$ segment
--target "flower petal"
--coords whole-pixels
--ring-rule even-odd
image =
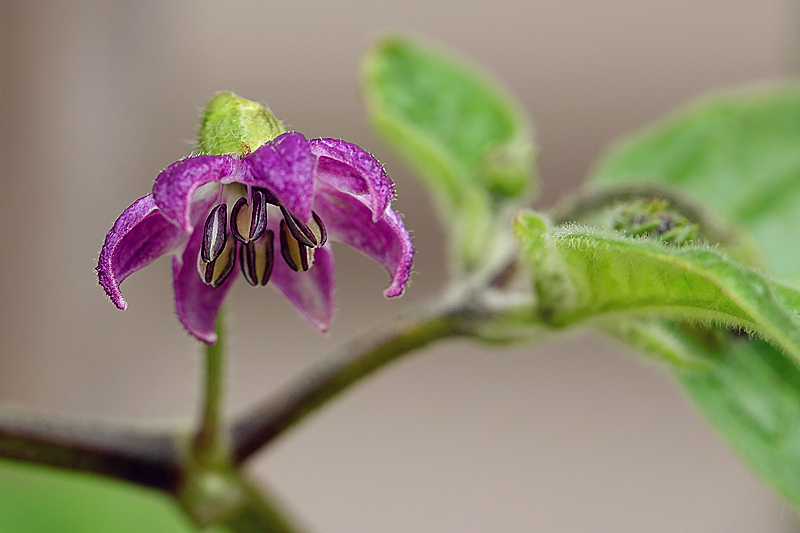
[[[236,157],[229,155],[202,155],[184,159],[174,163],[161,172],[155,181],[153,189],[153,198],[164,216],[183,228],[188,233],[193,231],[193,222],[191,218],[191,207],[194,200],[194,193],[197,188],[205,184],[213,182],[226,182],[235,181],[235,176],[239,162]]]
[[[228,291],[238,276],[235,271],[221,286],[215,288],[205,284],[202,280],[197,270],[197,261],[203,239],[203,227],[199,224],[192,234],[182,256],[176,255],[173,260],[173,277],[176,312],[180,321],[191,335],[208,344],[214,344],[217,339],[214,329],[217,314]]]
[[[393,183],[384,170],[381,164],[370,154],[356,145],[344,141],[326,138],[308,140],[312,152],[318,159],[316,177],[338,190],[357,195],[369,194],[369,205],[372,211],[372,220],[376,221],[381,218],[388,207],[394,195]]]
[[[396,297],[402,294],[410,274],[414,251],[410,236],[398,214],[391,208],[387,209],[383,218],[374,223],[371,217],[372,211],[360,197],[350,195],[327,186],[318,187],[314,208],[326,226],[329,238],[349,245],[380,263],[389,273],[392,278],[391,284],[384,292],[385,297]]]
[[[97,268],[99,282],[113,302],[121,311],[127,307],[127,303],[122,295],[119,286],[126,277],[186,241],[188,235],[180,228],[164,217],[157,207],[152,195],[148,195],[135,202],[120,215],[107,235],[101,250]]]
[[[296,272],[290,268],[282,258],[279,239],[275,238],[275,262],[270,280],[311,324],[323,332],[327,331],[329,325],[332,318],[334,306],[334,269],[333,256],[328,245],[315,249],[313,266],[306,272]]]
[[[243,171],[239,183],[267,189],[297,218],[307,224],[312,218],[311,210],[314,190],[313,181],[314,159],[309,148],[308,142],[301,133],[291,132],[281,135],[272,141],[262,146],[242,160],[249,168]]]

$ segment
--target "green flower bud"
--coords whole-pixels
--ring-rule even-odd
[[[287,131],[283,123],[261,104],[244,99],[231,92],[219,92],[209,102],[204,111],[198,136],[197,147],[201,153],[214,155],[229,154],[246,155]]]

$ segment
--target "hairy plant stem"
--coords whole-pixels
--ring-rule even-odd
[[[224,387],[223,380],[224,376],[226,331],[225,324],[224,310],[220,310],[216,321],[215,328],[217,343],[204,346],[205,364],[204,399],[199,429],[195,436],[193,446],[195,454],[200,458],[205,458],[212,461],[224,460],[227,456],[227,445],[225,441],[225,433],[221,428],[222,419],[221,414],[224,395]]]
[[[264,490],[259,488],[250,481],[233,462],[222,417],[224,392],[225,340],[225,322],[224,313],[220,311],[215,326],[218,342],[204,347],[205,372],[202,410],[198,429],[191,440],[184,461],[181,485],[176,494],[179,503],[195,523],[202,527],[220,525],[232,532],[241,533],[260,531],[275,533],[295,533],[299,531],[285,515],[283,511]]]

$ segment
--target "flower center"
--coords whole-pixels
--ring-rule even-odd
[[[198,271],[204,283],[216,288],[222,285],[234,270],[237,257],[244,277],[252,286],[266,285],[269,280],[274,262],[274,232],[267,229],[268,215],[268,205],[279,207],[282,218],[279,231],[281,255],[289,267],[298,272],[308,270],[313,264],[314,250],[324,245],[327,239],[327,233],[324,224],[317,214],[312,212],[312,220],[307,226],[291,215],[274,197],[269,191],[247,187],[247,196],[240,196],[231,209],[229,218],[227,204],[221,200],[226,196],[223,192],[229,193],[233,187],[222,186],[218,203],[210,212],[205,222],[202,243],[198,259]]]

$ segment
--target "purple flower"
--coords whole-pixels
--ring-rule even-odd
[[[174,252],[173,270],[176,311],[181,322],[192,335],[205,343],[215,343],[214,322],[223,300],[240,272],[250,285],[274,284],[311,324],[325,332],[332,317],[334,302],[334,275],[333,256],[328,239],[348,244],[385,266],[392,279],[384,294],[388,297],[401,296],[409,276],[414,249],[404,223],[390,206],[394,186],[379,163],[369,154],[353,144],[331,139],[306,139],[301,133],[286,132],[250,153],[245,146],[244,154],[202,155],[186,158],[170,165],[156,178],[152,193],[136,201],[122,213],[106,237],[97,268],[99,282],[119,310],[128,306],[118,286],[126,277],[165,253]]]

